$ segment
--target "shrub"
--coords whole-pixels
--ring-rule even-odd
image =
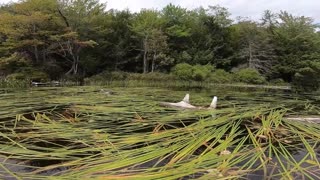
[[[128,73],[119,71],[115,71],[111,72],[107,71],[105,71],[101,73],[93,76],[89,78],[86,78],[86,81],[97,81],[101,82],[110,81],[122,81],[126,79],[127,79]]]
[[[135,73],[130,73],[128,74],[128,78],[126,79],[130,80],[134,80],[149,81],[165,81],[176,80],[175,76],[168,74],[161,73],[157,72],[154,72],[145,74]]]
[[[190,62],[192,60],[192,56],[188,53],[189,52],[183,51],[180,56],[179,60],[181,61],[179,62]]]
[[[172,70],[172,73],[178,78],[184,80],[191,80],[192,78],[193,68],[190,64],[184,63],[179,63],[181,64],[177,64]]]
[[[211,73],[209,80],[210,82],[217,83],[229,83],[233,81],[233,75],[231,73],[224,71],[226,70],[220,69],[215,70],[213,73]]]
[[[168,74],[167,74],[156,72],[144,74],[136,73],[130,73],[118,71],[114,72],[107,72],[107,71],[91,77],[89,78],[85,78],[85,82],[86,84],[94,82],[98,82],[103,83],[103,82],[122,81],[130,80],[139,81],[150,81],[154,82],[161,81],[171,81],[176,80],[175,76]]]
[[[17,53],[13,53],[11,56],[7,57],[0,58],[0,70],[4,76],[5,75],[6,75],[14,73],[18,71],[22,68],[29,67],[31,62],[24,58],[20,55]]]
[[[266,82],[266,80],[257,70],[250,68],[245,68],[247,69],[243,69],[235,73],[235,77],[238,81],[250,84],[262,84]]]
[[[30,86],[30,81],[26,80],[11,80],[4,78],[0,78],[0,87],[3,88],[25,88]]]
[[[279,78],[275,79],[270,80],[271,85],[272,84],[279,85],[287,85],[287,84],[283,79]]]
[[[301,68],[298,69],[293,78],[293,83],[292,81],[293,88],[294,88],[299,91],[314,91],[319,89],[320,85],[319,75],[320,73],[320,64],[319,62],[315,62],[307,61],[301,64]]]
[[[23,73],[13,73],[9,75],[6,77],[6,79],[11,80],[25,80],[26,78],[25,74]]]
[[[196,65],[192,67],[192,80],[199,81],[203,81],[207,79],[210,75],[213,69],[213,66],[209,65],[201,66],[203,65]]]
[[[119,71],[114,71],[109,74],[107,74],[109,77],[109,79],[115,81],[115,80],[119,81],[123,81],[123,80],[127,79],[128,73]]]
[[[25,58],[21,55],[18,53],[13,53],[12,55],[8,57],[0,58],[0,69],[1,75],[5,76],[7,80],[14,81],[28,81],[32,80],[37,81],[47,81],[50,79],[47,73],[46,72],[48,71],[45,71],[36,67],[32,67],[31,61]]]
[[[7,76],[6,78],[9,80],[29,80],[34,81],[45,82],[49,80],[50,79],[47,73],[44,72],[40,70],[33,68],[25,68],[19,72],[13,73]]]
[[[199,81],[203,81],[209,78],[212,71],[214,69],[213,66],[209,65],[197,65],[193,66],[189,64],[185,63],[179,63],[181,64],[177,64],[172,70],[172,74],[178,78],[179,79],[184,80],[188,80],[188,81],[192,80]]]

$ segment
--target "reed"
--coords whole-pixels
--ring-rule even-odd
[[[112,88],[113,94],[106,94],[97,87],[72,87],[68,88],[44,88],[29,90],[19,94],[8,93],[7,97],[15,100],[0,105],[7,112],[1,114],[0,151],[3,171],[0,171],[3,178],[12,177],[19,179],[135,179],[218,179],[249,178],[259,174],[267,179],[279,178],[288,179],[320,179],[319,151],[315,150],[319,147],[319,125],[299,122],[286,121],[284,115],[297,113],[291,106],[294,100],[289,100],[280,104],[268,103],[257,105],[252,102],[247,104],[233,102],[222,97],[217,110],[177,110],[158,106],[157,100],[167,98],[168,90],[159,89],[133,88],[129,90],[120,88]],[[210,102],[211,97],[201,94],[192,96],[195,104],[202,104]],[[184,92],[178,91],[171,94],[171,101],[179,100]],[[16,109],[9,109],[16,104]],[[305,111],[311,108],[307,105]],[[23,169],[18,172],[14,169]],[[312,109],[317,112],[317,107]]]

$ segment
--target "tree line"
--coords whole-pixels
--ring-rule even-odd
[[[264,11],[260,20],[256,21],[243,17],[232,21],[230,14],[226,8],[218,6],[201,7],[190,10],[173,4],[169,4],[160,10],[150,9],[143,9],[139,12],[121,11],[113,9],[106,11],[106,5],[96,0],[23,0],[16,3],[1,4],[0,11],[0,76],[5,77],[12,74],[29,75],[37,72],[48,75],[50,79],[57,79],[66,76],[89,77],[107,71],[119,71],[145,73],[154,72],[161,72],[168,73],[177,65],[184,63],[191,65],[210,65],[217,69],[222,69],[228,72],[234,72],[244,68],[254,69],[264,76],[267,80],[280,79],[287,82],[298,80],[311,84],[318,80],[320,69],[320,34],[317,30],[318,27],[311,18],[303,16],[295,16],[285,11],[278,12]]]

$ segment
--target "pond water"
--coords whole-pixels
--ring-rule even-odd
[[[188,165],[205,152],[212,148],[212,155],[218,154],[214,149],[222,144],[221,139],[231,136],[235,125],[214,124],[210,125],[204,120],[228,117],[249,120],[279,110],[289,116],[320,116],[320,94],[307,94],[299,95],[286,90],[219,87],[207,89],[199,88],[180,88],[170,89],[147,87],[116,87],[83,86],[79,87],[38,87],[27,89],[0,89],[0,108],[1,142],[0,150],[1,158],[0,176],[6,179],[21,177],[25,179],[42,178],[49,175],[75,177],[119,176],[119,171],[129,175],[143,173],[148,174],[163,171],[161,167],[173,162],[173,157],[180,158],[177,154],[181,151],[181,159],[176,161],[177,165],[177,170],[185,166],[195,168],[186,172],[176,173],[171,169],[167,170],[169,174],[176,174],[176,178],[188,179],[210,174],[213,168],[218,168],[217,176],[232,176],[233,168],[240,166],[247,167],[245,158],[234,164],[232,168],[227,173],[221,170],[221,166],[214,165],[214,161],[206,160],[200,165]],[[309,167],[313,168],[318,165],[319,155],[318,136],[314,137],[310,136],[300,141],[289,143],[293,162],[305,161],[310,163],[301,163],[301,169],[297,168],[300,173],[292,172],[291,177],[299,177],[305,173],[307,179],[319,177],[319,170],[305,170]],[[219,141],[215,142],[216,134],[207,137],[205,141],[212,146],[200,144],[196,149],[183,151],[184,144],[189,144],[183,137],[207,136],[197,130],[187,134],[182,128],[198,129],[202,126],[210,132],[208,128],[216,126],[217,130],[224,126],[229,127],[221,136]],[[198,106],[209,106],[213,96],[218,96],[218,108],[216,112],[209,110],[200,111],[175,109],[159,106],[159,102],[180,102],[186,93],[190,93],[190,104]],[[261,168],[258,162],[252,164],[251,168],[258,168],[250,172],[237,169],[237,175],[251,179],[258,179],[267,175]],[[279,177],[283,177],[286,172],[279,162],[287,154],[282,154],[279,159],[272,160],[274,166],[266,167],[271,175],[275,173]],[[307,141],[314,150],[316,159],[312,158],[307,146],[303,145],[303,140]],[[238,142],[233,139],[228,151],[236,151]],[[320,127],[313,125],[308,131],[315,131]],[[160,134],[169,132],[161,137],[153,138],[154,134]],[[245,143],[249,147],[253,146],[247,137]],[[217,157],[216,164],[220,164],[227,160],[222,160]],[[245,137],[246,133],[242,132],[234,137]],[[297,164],[284,163],[288,168]],[[101,164],[111,165],[102,170]],[[306,134],[294,132],[295,137]],[[73,173],[78,169],[82,170],[80,174]],[[238,126],[245,129],[246,125],[242,124]],[[163,147],[163,151],[155,152]],[[189,153],[185,157],[182,152]],[[105,159],[100,157],[113,156]],[[271,150],[266,149],[266,155]],[[160,174],[170,179],[175,176],[170,177]],[[126,158],[132,160],[127,163]]]

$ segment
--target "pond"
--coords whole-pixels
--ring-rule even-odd
[[[312,123],[289,121],[285,117],[319,116],[320,94],[307,94],[299,95],[286,90],[225,87],[221,86],[212,88],[177,88],[123,87],[82,86],[80,87],[38,87],[27,89],[0,89],[0,122],[1,128],[0,161],[0,176],[4,179],[42,179],[51,176],[69,179],[98,178],[107,179],[182,179],[243,178],[252,179],[271,178],[291,178],[320,179],[319,153],[320,125]],[[191,105],[202,106],[209,106],[213,96],[218,96],[218,108],[214,110],[207,109],[195,110],[178,109],[160,106],[158,102],[180,102],[186,93],[190,94]]]

